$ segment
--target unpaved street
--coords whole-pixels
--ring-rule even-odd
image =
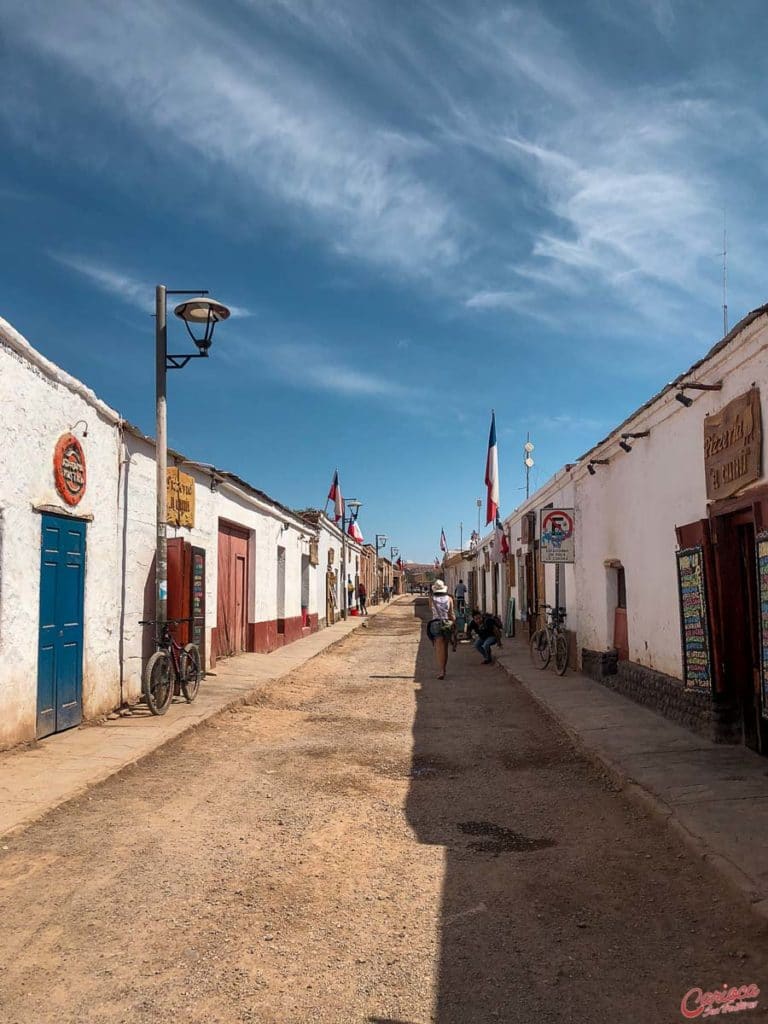
[[[767,943],[745,910],[662,827],[628,804],[581,758],[520,687],[497,668],[484,668],[468,646],[450,657],[448,679],[439,683],[413,602],[403,600],[286,680],[269,685],[255,703],[224,716],[53,814],[0,849],[0,1019],[7,1024],[141,1024],[161,1021],[278,1024],[365,1022],[400,1024],[496,1022],[672,1022],[681,1020],[680,997],[693,986],[758,983],[768,997]],[[765,1020],[767,1000],[738,1020]]]

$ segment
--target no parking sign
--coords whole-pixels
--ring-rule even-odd
[[[575,545],[574,508],[560,509],[549,508],[540,510],[540,558],[543,563],[573,563],[575,559]]]

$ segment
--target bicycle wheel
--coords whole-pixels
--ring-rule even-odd
[[[530,643],[530,651],[531,657],[534,667],[542,670],[548,666],[551,658],[551,652],[548,633],[546,629],[539,629],[534,634]]]
[[[171,657],[167,651],[161,650],[152,655],[147,664],[143,679],[143,693],[145,701],[153,715],[164,715],[172,700],[174,685],[174,671]]]
[[[562,635],[558,635],[555,640],[555,669],[558,675],[563,676],[567,670],[568,664],[568,657],[569,653],[568,644],[566,637]]]
[[[181,690],[188,703],[194,701],[199,691],[200,681],[202,676],[201,661],[199,649],[195,644],[189,642],[179,654],[180,680]]]

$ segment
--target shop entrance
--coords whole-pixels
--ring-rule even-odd
[[[715,518],[716,539],[715,554],[719,587],[719,610],[720,640],[723,656],[723,682],[725,693],[738,707],[743,728],[743,738],[745,745],[758,752],[768,756],[768,722],[762,717],[760,694],[761,678],[760,665],[761,657],[757,577],[755,509],[751,506]]]
[[[42,518],[37,700],[37,737],[41,738],[78,725],[82,718],[82,689],[84,582],[86,539],[86,522],[46,513]]]

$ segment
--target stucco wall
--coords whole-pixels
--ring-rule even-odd
[[[624,428],[627,432],[651,431],[649,437],[631,441],[634,450],[627,454],[618,447],[618,435],[592,456],[610,458],[609,466],[597,466],[593,477],[580,467],[576,479],[582,542],[579,560],[580,584],[580,646],[601,651],[612,644],[612,604],[608,604],[605,559],[617,559],[625,567],[630,660],[677,678],[682,674],[676,559],[675,527],[707,516],[703,447],[704,419],[755,384],[760,385],[764,431],[768,425],[768,372],[764,352],[768,336],[768,318],[764,315],[749,325],[733,343],[702,366],[691,379],[706,383],[723,382],[722,392],[687,392],[695,403],[687,409],[669,393]]]
[[[136,434],[89,389],[36,352],[10,325],[0,319],[0,536],[0,749],[34,738],[36,730],[41,514],[34,508],[44,506],[61,513],[71,512],[87,520],[84,594],[83,718],[90,719],[140,697],[142,665],[152,646],[152,630],[139,626],[139,620],[154,615],[155,492],[156,476],[153,442]],[[285,548],[285,598],[282,618],[302,622],[302,555],[308,556],[313,529],[302,520],[226,478],[211,489],[211,471],[185,463],[180,467],[195,480],[196,513],[194,529],[168,527],[169,538],[179,535],[206,550],[206,640],[210,662],[211,632],[217,621],[218,527],[223,519],[250,530],[248,598],[249,624],[278,620],[277,549]],[[54,489],[53,456],[57,439],[71,430],[79,437],[86,457],[87,489],[80,503],[70,511]],[[309,567],[309,614],[324,614],[326,550],[318,567]],[[336,549],[336,567],[340,564],[341,533],[326,538]],[[357,546],[351,545],[353,577]]]
[[[36,725],[41,517],[32,507],[46,505],[58,510],[93,519],[87,523],[84,601],[83,679],[83,714],[88,718],[114,707],[119,701],[118,659],[115,626],[118,616],[118,554],[116,520],[118,493],[118,416],[80,387],[81,394],[70,386],[71,378],[43,359],[30,360],[35,353],[4,321],[0,321],[0,506],[2,525],[0,576],[0,747],[34,738]],[[70,430],[79,419],[87,422],[87,438],[82,423],[74,429],[86,455],[87,489],[80,503],[70,510],[56,492],[53,469],[54,450],[59,437]]]

